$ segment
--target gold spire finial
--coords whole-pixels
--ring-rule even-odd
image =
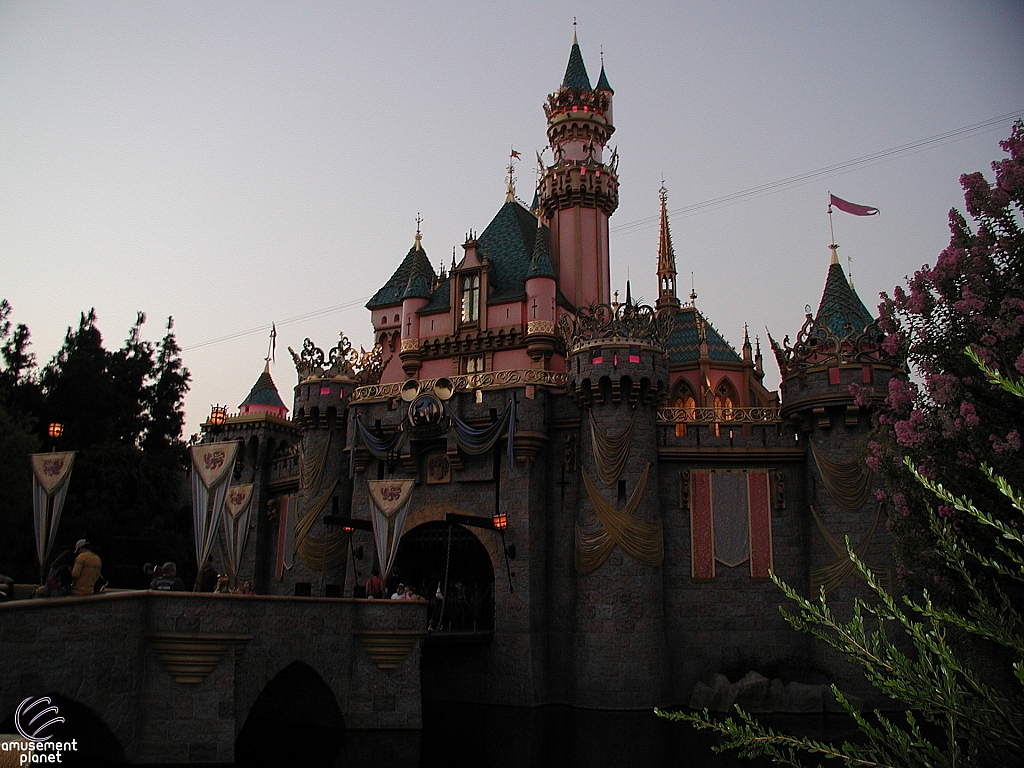
[[[573,26],[574,35],[573,44],[578,46],[578,42],[576,33],[577,21],[575,16],[574,15]]]
[[[417,251],[422,250],[421,243],[422,236],[420,226],[423,221],[419,211],[415,220],[417,225],[415,237],[415,246],[414,246]]]

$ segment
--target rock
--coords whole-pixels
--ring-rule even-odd
[[[735,690],[734,702],[744,709],[751,712],[764,710],[771,682],[769,679],[751,670],[733,686]]]

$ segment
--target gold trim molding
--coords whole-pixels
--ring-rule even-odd
[[[201,683],[218,664],[227,648],[234,646],[236,662],[244,651],[245,644],[250,640],[252,636],[188,633],[151,633],[146,638],[167,671],[177,683],[190,684]]]
[[[532,320],[527,323],[527,334],[545,334],[556,335],[556,325],[555,321],[545,320]]]
[[[568,374],[550,370],[526,369],[524,370],[507,370],[455,376],[450,379],[456,391],[469,391],[479,389],[498,389],[513,386],[537,385],[561,388],[565,386]],[[403,382],[365,386],[354,389],[349,402],[364,402],[386,400],[400,396]],[[420,392],[432,391],[437,379],[420,380]]]
[[[353,634],[360,640],[367,654],[380,670],[396,669],[404,660],[414,646],[426,633],[419,630],[392,630],[388,631],[358,631]]]

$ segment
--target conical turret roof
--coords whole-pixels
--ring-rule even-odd
[[[841,265],[835,259],[830,266],[821,300],[814,320],[818,325],[827,327],[832,333],[841,338],[853,333],[859,334],[875,319],[849,283]]]
[[[603,63],[602,64],[599,79],[595,88],[595,90],[605,90],[611,93],[614,93],[608,81]]]
[[[248,395],[239,407],[242,409],[247,406],[268,406],[288,410],[281,398],[270,374],[268,362]]]
[[[570,55],[562,85],[563,88],[567,88],[584,91],[591,91],[592,89],[579,46],[574,34],[574,39]]]
[[[534,242],[533,252],[530,265],[527,271],[526,279],[538,277],[549,277],[554,278],[555,274],[548,253],[548,230],[543,226],[542,221],[538,217],[538,226]]]
[[[394,273],[385,284],[369,301],[365,306],[370,309],[400,304],[411,287],[414,296],[430,297],[430,287],[436,281],[436,275],[424,249],[423,250],[418,237],[415,243]]]

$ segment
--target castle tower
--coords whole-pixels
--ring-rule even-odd
[[[270,374],[270,359],[269,352],[265,367],[235,414],[220,413],[220,419],[215,423],[212,418],[202,425],[203,442],[236,441],[240,444],[233,477],[232,485],[253,485],[249,505],[249,519],[254,527],[244,548],[238,573],[238,582],[251,581],[260,593],[269,592],[271,576],[269,567],[272,557],[272,545],[267,509],[267,504],[272,495],[270,487],[275,479],[275,458],[300,440],[300,431],[296,424],[288,419],[288,411]]]
[[[557,346],[557,338],[555,320],[557,288],[554,271],[549,258],[547,246],[547,232],[544,231],[542,218],[538,217],[537,230],[533,253],[525,282],[527,302],[527,350],[534,368],[546,369]]]
[[[561,291],[575,307],[610,302],[610,285],[608,220],[618,205],[617,155],[613,152],[607,164],[604,159],[606,144],[615,129],[611,121],[613,92],[608,82],[603,66],[597,88],[591,86],[575,34],[564,79],[558,90],[549,96],[544,108],[548,123],[547,135],[555,163],[545,169],[539,181],[538,200],[544,219],[549,222],[551,236],[549,254]]]
[[[663,523],[658,498],[659,480],[655,412],[668,395],[669,375],[665,344],[672,327],[672,314],[628,303],[579,310],[574,320],[563,318],[560,328],[567,352],[568,392],[581,409],[580,449],[580,504],[576,514],[575,539],[576,596],[572,703],[580,707],[644,708],[664,700],[667,685],[662,562],[664,557]]]
[[[659,289],[659,294],[655,305],[657,309],[668,307],[680,308],[680,302],[677,296],[676,285],[677,275],[674,250],[672,244],[667,211],[667,190],[663,183],[659,192],[661,204],[661,215],[657,273]]]
[[[872,405],[885,399],[891,378],[906,376],[905,363],[883,349],[884,334],[848,281],[834,253],[817,313],[813,317],[809,311],[792,347],[787,336],[781,345],[770,339],[782,376],[781,418],[794,425],[799,442],[805,446],[804,475],[806,482],[809,582],[813,596],[823,587],[840,613],[849,611],[855,598],[867,596],[867,588],[841,566],[848,562],[845,551],[838,550],[831,542],[844,542],[845,536],[882,585],[891,590],[896,584],[890,541],[885,530],[885,507],[875,495],[877,480],[866,463],[866,435],[870,429]],[[836,679],[839,686],[855,691],[862,682],[856,676]],[[822,657],[823,666],[831,661]]]

